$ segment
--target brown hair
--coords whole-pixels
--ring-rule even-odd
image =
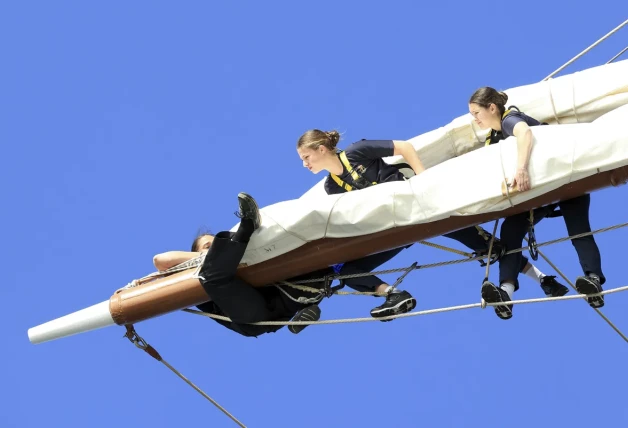
[[[473,103],[478,105],[484,108],[488,108],[491,104],[495,104],[498,108],[502,116],[505,111],[505,105],[508,100],[508,96],[506,93],[497,91],[497,90],[491,87],[482,87],[474,92],[469,101],[469,104]]]
[[[205,236],[210,236],[214,237],[214,235],[208,230],[202,230],[204,231],[199,231],[197,235],[192,244],[191,251],[194,252],[198,252],[199,250],[197,249],[200,239],[204,237]]]
[[[297,149],[303,148],[307,148],[316,150],[318,147],[323,146],[332,152],[338,151],[336,147],[340,139],[340,135],[338,131],[334,130],[327,132],[316,129],[312,129],[304,133],[299,139],[297,143]]]

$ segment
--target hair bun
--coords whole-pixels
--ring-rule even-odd
[[[333,148],[334,147],[335,148],[340,140],[340,135],[338,131],[334,130],[327,132],[326,133]]]
[[[505,105],[507,103],[508,99],[508,95],[504,92],[498,92],[498,94],[502,100],[502,104]]]

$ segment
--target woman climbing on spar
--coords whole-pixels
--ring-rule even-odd
[[[226,231],[214,235],[202,234],[195,239],[190,252],[172,251],[156,255],[153,259],[155,266],[158,270],[164,270],[196,257],[207,252],[199,274],[201,283],[208,296],[208,302],[196,306],[200,310],[208,313],[229,317],[232,321],[214,320],[222,325],[244,336],[254,336],[279,330],[283,326],[250,325],[262,321],[317,321],[320,317],[321,312],[318,305],[325,295],[325,277],[332,277],[336,274],[343,275],[368,273],[390,259],[394,254],[384,257],[376,255],[345,263],[339,268],[330,267],[289,279],[285,282],[295,282],[308,279],[321,279],[321,281],[306,284],[308,288],[313,288],[321,291],[312,292],[284,285],[273,284],[262,287],[254,287],[236,276],[236,272],[252,235],[261,225],[261,218],[256,201],[246,193],[238,194],[240,226],[235,233]],[[373,280],[371,276],[344,279],[344,283],[355,289],[370,290],[369,285]],[[290,325],[289,330],[296,334],[303,330],[307,325]]]
[[[315,174],[326,170],[329,174],[324,184],[324,188],[327,194],[336,194],[364,188],[382,183],[405,180],[404,176],[400,171],[400,167],[387,164],[382,158],[395,155],[401,155],[415,174],[420,174],[425,170],[413,146],[406,141],[380,140],[362,140],[351,145],[343,151],[338,151],[337,145],[341,137],[337,131],[323,131],[314,129],[302,134],[297,143],[297,151],[305,167]],[[470,227],[445,234],[446,237],[459,241],[479,255],[487,254],[491,235],[481,228]],[[395,289],[387,295],[385,302],[371,311],[372,316],[376,317],[382,314],[402,313],[414,307],[410,302],[415,302],[409,292]],[[503,253],[503,248],[496,238],[492,251],[497,260]],[[392,258],[407,246],[380,253],[379,257]],[[386,293],[389,289],[384,286],[373,282],[369,289]]]
[[[515,136],[517,140],[517,168],[510,184],[510,188],[522,191],[530,190],[532,186],[528,170],[533,141],[532,133],[530,127],[541,125],[539,121],[521,112],[514,106],[506,110],[507,95],[490,87],[483,87],[474,92],[469,101],[469,111],[481,129],[491,129],[485,145],[495,144],[511,136]],[[577,278],[575,285],[580,294],[593,294],[601,292],[605,280],[601,266],[601,256],[593,235],[574,239],[572,243],[576,250],[584,275]],[[519,252],[501,257],[499,262],[500,278],[499,288],[487,280],[482,287],[482,297],[489,303],[510,301],[514,292],[519,288],[518,281],[519,267],[522,263],[523,255]],[[558,202],[559,207],[567,228],[567,232],[571,236],[591,231],[589,217],[590,195],[586,194],[575,198]],[[530,226],[530,215],[526,212],[506,218],[502,224],[500,236],[507,249],[521,248],[524,237]],[[542,287],[548,296],[561,296],[569,292],[565,286]],[[533,209],[533,220],[535,224],[550,214],[554,207]],[[495,306],[495,313],[502,319],[512,318],[512,305],[504,306]],[[598,308],[604,305],[603,295],[586,299],[591,307]]]

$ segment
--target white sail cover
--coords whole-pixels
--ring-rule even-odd
[[[516,167],[516,139],[511,137],[499,144],[483,147],[487,131],[480,131],[469,114],[457,118],[446,126],[410,139],[427,169],[424,173],[402,182],[385,183],[365,189],[337,195],[326,195],[320,182],[298,199],[278,203],[261,209],[263,220],[262,228],[252,237],[242,262],[251,265],[276,257],[317,239],[347,237],[369,234],[396,227],[435,221],[452,216],[469,215],[501,210],[546,193],[568,183],[600,172],[628,165],[628,60],[585,70],[544,82],[505,90],[509,97],[508,105],[515,105],[526,114],[552,125],[532,128],[534,141],[529,170],[533,189],[507,198],[502,195],[502,183],[511,179]],[[399,156],[385,159],[389,163],[400,162]]]

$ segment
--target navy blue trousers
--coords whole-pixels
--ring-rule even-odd
[[[200,273],[204,279],[201,283],[204,289],[215,305],[219,307],[222,312],[236,323],[248,323],[272,320],[296,313],[302,306],[283,298],[281,303],[269,302],[269,291],[253,287],[236,276],[237,268],[246,250],[247,244],[232,240],[234,234],[230,232],[220,232],[216,236],[207,253],[203,267]],[[393,258],[407,246],[372,255],[357,260],[344,263],[339,271],[340,275],[367,273]],[[345,284],[358,291],[373,291],[384,282],[376,276],[367,276],[344,280]],[[292,281],[321,278],[333,273],[332,269],[328,268],[287,280]],[[325,284],[319,282],[306,284],[310,287],[320,288]]]
[[[406,246],[367,256],[363,258],[350,262],[345,263],[338,274],[345,275],[360,273],[370,272],[390,260],[398,254],[404,249],[409,248],[412,244]],[[475,227],[470,227],[448,233],[443,236],[456,240],[476,252],[487,251],[489,243],[480,235]],[[385,282],[376,276],[367,276],[358,278],[346,279],[345,284],[356,291],[363,292],[373,292],[380,285]],[[490,238],[490,234],[486,233]]]
[[[568,235],[575,235],[591,231],[589,217],[590,195],[586,194],[569,200],[559,202],[558,204],[567,228]],[[580,238],[572,239],[572,243],[577,253],[584,275],[591,273],[598,275],[602,284],[606,281],[602,271],[600,251],[592,235]],[[501,227],[500,237],[507,250],[517,249],[523,246],[523,239],[529,230],[529,211],[506,218]],[[518,275],[525,261],[522,252],[503,256],[499,261],[500,277],[500,284],[507,281],[514,283],[516,289],[518,289]],[[537,223],[550,214],[551,210],[544,207],[534,210],[534,223]]]
[[[412,245],[398,248],[379,253],[374,254],[349,262],[343,264],[339,272],[340,275],[347,275],[370,272],[374,270],[381,265],[389,261],[404,249]],[[369,276],[347,279],[344,280],[345,284],[356,291],[363,292],[374,292],[377,287],[385,282],[376,276]]]
[[[479,233],[475,227],[469,227],[462,229],[442,235],[448,238],[453,239],[459,242],[476,252],[488,251],[490,241],[485,240]],[[491,239],[491,233],[486,234]]]
[[[203,267],[199,274],[205,279],[200,282],[204,289],[213,302],[220,308],[222,312],[236,323],[250,323],[271,320],[272,316],[268,308],[265,297],[260,291],[236,276],[237,268],[246,250],[247,243],[238,242],[231,239],[234,234],[230,232],[220,232],[215,237],[207,253]]]

